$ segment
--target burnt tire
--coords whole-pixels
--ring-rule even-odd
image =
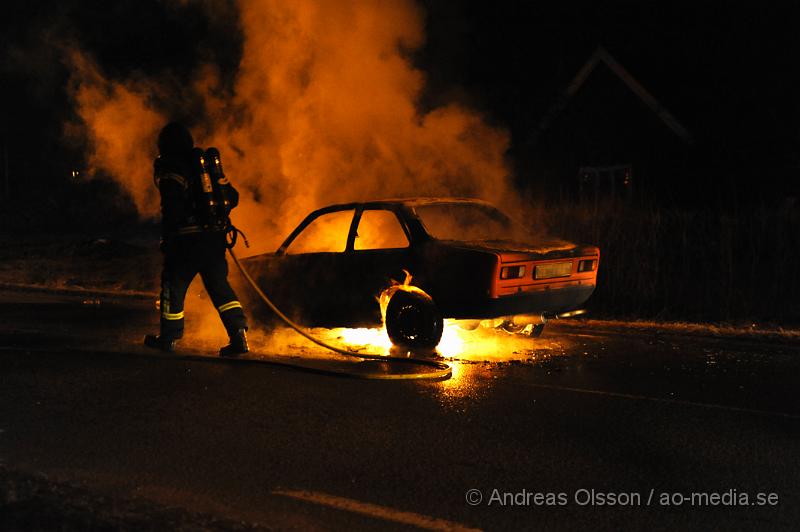
[[[407,348],[431,350],[435,348],[441,339],[443,331],[443,320],[435,304],[431,298],[422,293],[399,290],[391,297],[386,310],[386,327],[388,335],[393,344]]]

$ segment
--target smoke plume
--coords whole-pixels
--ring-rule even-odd
[[[85,53],[76,50],[71,56],[72,69],[71,91],[89,149],[91,169],[111,175],[131,194],[142,217],[156,216],[159,208],[150,162],[156,154],[155,139],[161,126],[199,101],[202,119],[191,124],[197,145],[219,147],[225,170],[242,195],[240,208],[234,211],[234,223],[260,240],[265,249],[273,248],[311,209],[337,202],[405,196],[438,195],[479,197],[502,205],[510,194],[504,157],[508,144],[507,132],[488,126],[477,112],[454,104],[421,113],[417,104],[424,87],[424,74],[414,67],[408,55],[423,44],[423,12],[409,0],[294,0],[240,0],[238,4],[243,46],[241,60],[234,80],[222,80],[212,64],[197,70],[193,83],[176,90],[174,80],[139,75],[134,79],[108,79]]]

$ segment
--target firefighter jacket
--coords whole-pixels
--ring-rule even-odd
[[[161,193],[162,233],[165,240],[178,235],[205,232],[225,231],[228,225],[228,213],[221,213],[211,218],[201,207],[203,192],[199,172],[190,154],[183,158],[160,156],[154,161],[154,180]],[[218,185],[226,194],[232,208],[238,205],[238,193],[234,187],[227,182]]]

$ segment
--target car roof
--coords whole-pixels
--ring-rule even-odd
[[[397,198],[336,204],[317,209],[308,214],[304,220],[294,229],[276,252],[278,254],[283,253],[290,243],[316,218],[326,214],[354,209],[378,209],[395,210],[399,207],[408,207],[412,208],[420,206],[437,205],[473,205],[497,211],[506,219],[508,218],[489,202],[475,198],[455,197],[414,197],[410,198]],[[417,229],[424,233],[425,229],[421,226]]]
[[[324,210],[329,211],[350,209],[359,207],[370,208],[384,208],[401,205],[411,207],[431,205],[464,204],[472,204],[495,208],[491,203],[476,198],[454,197],[412,197],[410,198],[395,198],[357,202],[338,204],[328,206],[317,210]]]

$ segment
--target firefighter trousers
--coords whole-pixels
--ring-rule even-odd
[[[166,239],[163,245],[164,258],[160,302],[161,317],[160,322],[161,337],[176,340],[184,335],[184,304],[186,293],[190,284],[197,274],[201,276],[204,286],[219,314],[229,336],[233,336],[238,329],[247,329],[247,323],[242,306],[227,279],[228,270],[225,235],[223,232],[201,232],[184,235],[179,235]]]

